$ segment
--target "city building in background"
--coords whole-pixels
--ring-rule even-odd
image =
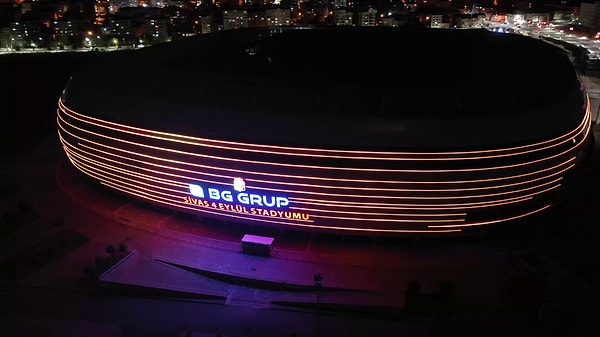
[[[235,9],[231,11],[223,11],[223,29],[225,30],[245,28],[248,28],[248,12],[246,11]],[[264,22],[264,18],[263,19]]]
[[[137,47],[222,30],[252,27],[303,26],[366,26],[395,27],[418,26],[430,28],[467,29],[487,28],[498,24],[516,25],[546,23],[559,20],[562,24],[572,23],[587,34],[596,34],[597,28],[598,6],[594,3],[574,3],[564,2],[548,5],[532,3],[515,4],[499,1],[484,5],[444,1],[396,1],[385,3],[370,1],[348,1],[344,0],[326,1],[269,0],[265,1],[197,1],[91,0],[81,2],[61,1],[4,1],[0,2],[0,47],[8,51],[19,51],[25,49],[39,49],[88,48],[97,49]],[[93,41],[85,39],[87,33],[94,25],[100,33]],[[127,25],[123,20],[131,20]]]

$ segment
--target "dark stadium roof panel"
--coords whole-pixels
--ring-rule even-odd
[[[576,74],[561,49],[538,40],[514,34],[499,34],[483,30],[407,29],[375,27],[242,29],[201,35],[141,49],[107,54],[73,76],[62,97],[67,105],[101,117],[123,122],[150,126],[157,125],[170,131],[264,143],[283,143],[291,145],[327,145],[337,147],[438,148],[429,133],[439,133],[444,146],[472,146],[472,139],[478,139],[482,147],[499,142],[517,143],[524,137],[543,138],[552,133],[573,128],[581,119],[561,113],[568,106],[583,104]],[[508,128],[515,137],[505,137]]]

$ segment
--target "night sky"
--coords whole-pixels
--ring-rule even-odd
[[[0,154],[13,154],[28,150],[36,145],[48,135],[56,131],[56,106],[58,98],[71,74],[87,61],[99,55],[89,52],[75,52],[71,53],[12,54],[8,55],[0,55],[0,68],[4,84],[0,94],[0,101],[3,102],[2,125],[0,144]]]

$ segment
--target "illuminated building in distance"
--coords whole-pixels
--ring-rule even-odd
[[[437,235],[470,233],[487,226],[513,221],[547,210],[564,199],[592,152],[591,114],[586,92],[566,55],[556,47],[525,36],[493,33],[485,30],[404,29],[375,27],[333,27],[329,28],[264,28],[231,30],[187,38],[142,49],[107,54],[72,76],[58,102],[58,133],[65,152],[75,168],[107,187],[146,202],[205,218],[291,229],[367,235]]]

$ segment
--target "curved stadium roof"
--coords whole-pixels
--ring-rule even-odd
[[[543,138],[572,129],[581,122],[581,115],[562,113],[583,104],[578,78],[566,55],[557,47],[525,36],[510,34],[499,34],[483,30],[404,29],[375,27],[313,28],[241,29],[201,35],[142,49],[107,54],[72,77],[63,94],[63,102],[71,108],[99,117],[124,123],[213,138],[260,143],[343,148],[383,148],[390,149],[472,147],[474,138],[480,146],[518,143],[523,139]]]
[[[531,216],[557,204],[567,195],[592,153],[591,112],[584,89],[566,55],[559,48],[528,37],[477,30],[414,30],[354,27],[316,29],[242,29],[209,34],[134,51],[107,54],[71,77],[58,104],[57,117],[59,136],[67,157],[78,170],[109,188],[153,204],[206,217],[235,222],[311,230],[389,235],[436,233],[456,233]]]

